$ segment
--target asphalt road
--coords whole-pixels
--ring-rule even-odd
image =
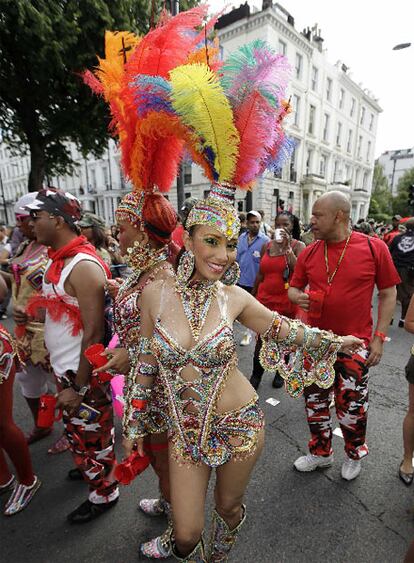
[[[393,325],[382,363],[371,371],[368,441],[371,455],[363,461],[363,470],[356,481],[346,482],[339,476],[344,454],[342,438],[334,436],[335,460],[333,468],[303,475],[293,470],[292,462],[306,451],[308,435],[302,399],[290,399],[284,391],[271,389],[271,375],[265,377],[259,392],[266,419],[266,448],[256,468],[246,496],[248,519],[231,557],[234,562],[376,563],[401,561],[413,536],[413,489],[406,488],[398,479],[397,472],[402,453],[401,425],[407,402],[407,385],[403,370],[413,338],[402,329]],[[151,470],[146,471],[131,486],[122,489],[120,501],[114,509],[94,522],[80,526],[71,526],[65,522],[66,515],[87,498],[83,483],[68,483],[64,477],[72,465],[69,453],[53,456],[47,455],[47,447],[59,436],[57,427],[53,436],[31,447],[34,467],[44,484],[27,510],[9,519],[0,517],[0,560],[4,563],[127,563],[137,561],[140,542],[162,531],[165,524],[163,520],[145,517],[137,508],[137,500],[143,496],[154,496],[157,492],[156,481]],[[16,388],[15,419],[24,430],[29,430],[31,423],[27,409]],[[241,369],[250,375],[253,350],[252,346],[239,348]],[[281,402],[274,407],[265,401],[272,396]],[[207,511],[211,510],[211,489]]]

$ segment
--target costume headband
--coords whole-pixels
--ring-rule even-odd
[[[186,223],[187,230],[196,225],[207,225],[216,229],[229,240],[238,238],[241,224],[233,204],[236,188],[224,185],[214,184],[207,198],[199,202],[193,207],[188,216]]]

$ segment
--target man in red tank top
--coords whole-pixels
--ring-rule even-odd
[[[330,396],[334,395],[337,415],[345,442],[346,457],[342,467],[342,477],[348,481],[357,477],[361,469],[361,459],[368,454],[368,448],[365,441],[368,405],[368,368],[379,363],[382,355],[386,333],[392,317],[396,301],[396,288],[399,278],[388,249],[383,241],[350,230],[350,205],[347,197],[340,192],[333,191],[325,194],[315,202],[312,212],[311,224],[316,241],[305,249],[298,258],[289,289],[289,298],[308,313],[308,324],[332,331],[340,335],[353,334],[364,340],[366,348],[351,356],[339,354],[335,365],[336,377],[333,387],[325,390],[312,386],[305,388],[306,411],[311,434],[309,445],[310,454],[296,459],[295,468],[300,471],[312,471],[319,467],[327,467],[333,463],[332,438],[332,422],[329,408]],[[374,286],[378,287],[378,322],[372,335],[373,324],[371,309]],[[308,292],[303,291],[308,286]]]

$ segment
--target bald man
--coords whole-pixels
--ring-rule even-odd
[[[336,377],[332,387],[325,390],[313,385],[305,389],[306,412],[311,434],[308,454],[297,459],[294,464],[296,470],[307,472],[333,464],[332,437],[332,421],[329,408],[330,399],[334,394],[337,417],[343,434],[346,454],[341,473],[344,479],[351,480],[357,477],[361,470],[361,459],[367,455],[366,432],[368,404],[368,368],[378,364],[383,352],[383,346],[396,302],[396,285],[400,281],[387,247],[383,241],[358,232],[352,232],[350,228],[350,204],[348,198],[340,192],[332,191],[325,194],[316,201],[312,210],[311,227],[316,240],[299,255],[289,289],[289,298],[307,312],[309,324],[341,335],[352,334],[364,340],[365,347],[352,356],[339,354],[335,367]],[[374,331],[371,305],[375,285],[378,289],[378,321]]]

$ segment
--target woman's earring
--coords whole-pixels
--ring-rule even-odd
[[[234,262],[225,272],[222,277],[221,280],[224,285],[228,286],[232,285],[236,285],[239,280],[240,276],[240,268],[238,263]]]
[[[180,284],[185,285],[189,282],[194,271],[195,264],[195,260],[193,252],[189,250],[184,252],[179,260],[179,264],[177,270],[177,279]]]

